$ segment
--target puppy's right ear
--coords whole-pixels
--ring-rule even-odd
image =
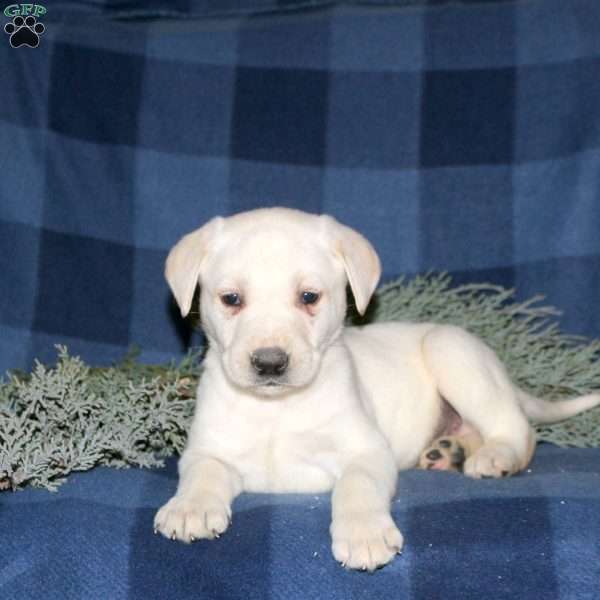
[[[199,229],[183,237],[171,250],[167,258],[165,268],[165,277],[180,308],[183,318],[189,313],[195,290],[198,283],[201,265],[223,224],[224,218],[216,217]]]

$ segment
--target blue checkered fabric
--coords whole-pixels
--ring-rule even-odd
[[[142,360],[167,361],[198,340],[174,309],[162,274],[165,255],[177,239],[214,215],[276,204],[331,214],[370,237],[382,257],[385,278],[431,270],[448,270],[457,282],[488,281],[517,288],[522,298],[541,293],[564,311],[563,328],[572,333],[600,335],[600,312],[595,309],[600,287],[600,6],[596,0],[533,0],[522,2],[363,2],[359,6],[268,0],[194,0],[139,2],[46,2],[45,29],[38,48],[10,48],[8,37],[0,38],[0,130],[2,174],[0,181],[0,369],[30,366],[34,357],[52,361],[59,341],[95,364],[115,361],[133,343],[143,348]],[[219,13],[230,17],[200,18]]]
[[[406,540],[404,550],[391,564],[372,574],[346,571],[332,559],[328,529],[331,516],[330,496],[244,494],[234,502],[232,527],[218,540],[183,545],[152,534],[153,513],[176,490],[177,478],[174,460],[164,470],[119,470],[103,469],[72,476],[57,494],[32,489],[0,498],[0,530],[3,536],[0,557],[0,597],[8,599],[81,600],[351,600],[395,599],[410,600],[597,600],[600,581],[600,449],[564,449],[542,445],[529,471],[510,479],[474,481],[457,474],[427,471],[402,471],[391,511]]]
[[[370,237],[382,257],[385,278],[431,270],[448,270],[457,282],[488,281],[517,288],[522,298],[541,293],[564,311],[564,330],[600,336],[600,312],[595,310],[600,284],[600,8],[597,0],[431,1],[389,0],[342,3],[314,0],[184,0],[47,2],[39,48],[11,48],[8,36],[0,40],[0,274],[0,369],[30,366],[34,357],[51,361],[57,341],[96,364],[117,360],[132,343],[142,347],[142,360],[163,362],[199,340],[179,318],[161,274],[167,251],[178,238],[215,215],[275,204],[329,213]],[[530,472],[507,480],[475,482],[452,474],[412,471],[402,473],[392,510],[407,540],[403,556],[373,576],[345,572],[330,558],[328,497],[245,495],[236,500],[234,526],[220,541],[186,546],[151,536],[152,514],[176,490],[175,462],[158,471],[100,469],[73,477],[56,495],[30,489],[17,494],[0,493],[0,594],[1,598],[98,599],[170,598],[324,600],[403,598],[407,600],[528,598],[596,600],[600,586],[600,450],[564,450],[542,446]]]

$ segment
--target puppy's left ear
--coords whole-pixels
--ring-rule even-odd
[[[360,315],[364,314],[373,293],[379,281],[381,274],[381,266],[379,258],[375,250],[368,240],[356,231],[340,223],[328,215],[324,215],[320,217],[324,221],[325,234],[334,254],[342,261],[355,301],[357,309]]]

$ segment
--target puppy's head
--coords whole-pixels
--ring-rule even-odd
[[[289,209],[275,208],[246,212],[227,218],[216,218],[179,241],[167,258],[165,275],[184,317],[188,314],[197,284],[201,286],[200,305],[202,325],[212,347],[218,350],[224,372],[233,384],[261,396],[276,396],[309,385],[318,373],[322,355],[341,333],[346,310],[346,282],[350,283],[358,311],[363,314],[380,277],[380,263],[375,251],[363,236],[327,216],[319,216]]]

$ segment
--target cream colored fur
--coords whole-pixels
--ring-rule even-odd
[[[186,449],[179,463],[180,479],[176,495],[156,513],[155,528],[165,536],[186,542],[219,536],[230,525],[232,500],[241,492],[322,492],[332,489],[332,547],[334,558],[349,568],[372,570],[389,562],[402,547],[403,539],[390,514],[390,500],[395,492],[397,470],[413,467],[440,427],[443,397],[482,438],[484,444],[465,462],[466,475],[499,477],[505,470],[512,474],[527,466],[534,449],[534,437],[524,410],[542,415],[549,403],[524,395],[511,382],[498,358],[484,343],[460,328],[431,324],[390,323],[343,329],[348,281],[358,308],[363,313],[380,277],[380,262],[372,246],[360,234],[330,218],[287,209],[262,209],[212,221],[180,241],[169,254],[165,274],[184,316],[190,311],[195,288],[200,283],[201,319],[210,344],[197,394],[197,406]],[[284,374],[267,379],[257,374],[251,358],[257,349],[280,347],[290,359]],[[599,403],[600,396],[594,395],[572,408],[566,403],[554,404],[552,416],[559,419]],[[318,303],[306,305],[302,301],[304,291],[319,293]],[[226,306],[223,299],[228,294],[239,294],[240,306]]]

